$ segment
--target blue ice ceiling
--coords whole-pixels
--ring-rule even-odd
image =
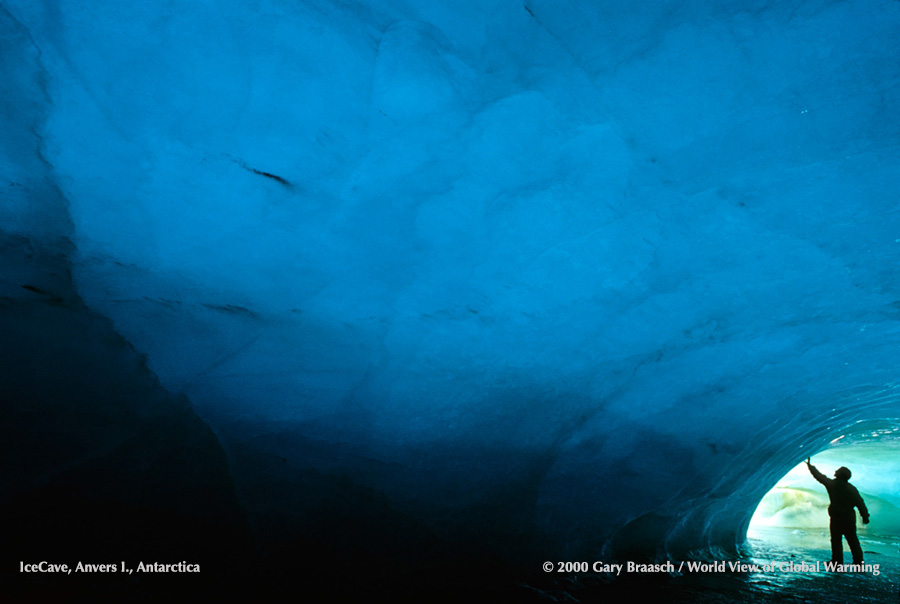
[[[759,498],[790,468],[863,420],[898,417],[898,354],[900,350],[900,3],[894,1],[724,2],[462,1],[99,3],[4,0],[0,5],[4,42],[1,234],[63,256],[75,292],[139,352],[167,391],[185,395],[228,447],[248,439],[294,463],[345,476],[385,494],[395,508],[440,527],[444,512],[486,506],[515,518],[550,551],[654,554],[737,542]],[[11,265],[2,281],[7,294],[50,274]],[[280,437],[286,433],[317,443],[315,456]]]

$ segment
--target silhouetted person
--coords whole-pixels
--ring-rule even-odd
[[[828,510],[830,518],[830,530],[832,553],[832,562],[843,564],[842,538],[846,538],[852,554],[853,564],[863,564],[863,553],[857,536],[855,507],[859,509],[863,524],[869,524],[869,513],[865,504],[857,489],[848,482],[852,474],[847,467],[839,467],[834,473],[834,479],[828,478],[813,466],[808,458],[806,463],[811,473],[816,480],[824,485],[829,495],[830,503]]]

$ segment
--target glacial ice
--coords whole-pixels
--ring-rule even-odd
[[[454,535],[529,566],[555,557],[664,558],[740,544],[757,502],[790,468],[844,434],[864,435],[871,421],[900,422],[897,357],[900,345],[900,61],[900,3],[887,0],[605,2],[301,1],[143,3],[2,0],[0,233],[4,257],[0,286],[8,317],[21,305],[79,302],[111,324],[171,394],[186,396],[226,449],[238,496],[260,532],[297,524],[311,476],[332,476],[383,497],[387,506],[445,538]],[[895,484],[875,484],[877,497],[895,492]],[[47,372],[21,358],[22,371]]]

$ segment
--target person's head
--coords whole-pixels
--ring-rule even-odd
[[[834,472],[834,476],[836,479],[848,481],[851,477],[851,472],[848,468],[844,467],[840,467]]]

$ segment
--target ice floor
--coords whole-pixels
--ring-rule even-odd
[[[880,574],[876,576],[872,573],[786,572],[763,573],[753,574],[747,578],[749,591],[753,594],[753,601],[770,602],[885,602],[897,597],[900,557],[898,553],[898,542],[897,538],[861,537],[866,564],[877,565]],[[778,566],[786,562],[821,562],[830,559],[829,538],[827,529],[802,531],[775,528],[757,530],[757,537],[749,540],[750,559],[755,563]],[[849,564],[850,558],[849,551],[845,551],[845,559]]]

